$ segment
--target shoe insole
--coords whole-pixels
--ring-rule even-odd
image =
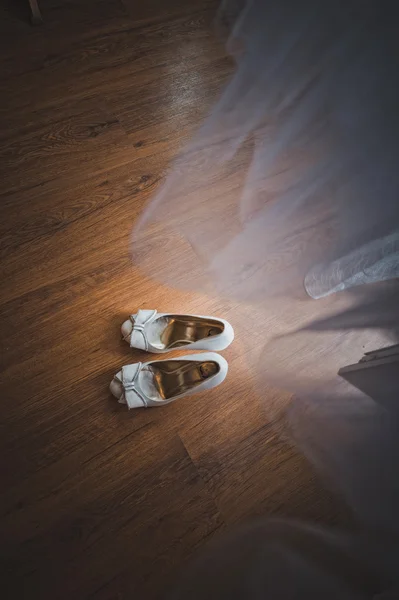
[[[166,400],[190,390],[219,372],[219,365],[213,361],[198,362],[182,360],[174,360],[172,361],[153,362],[149,368],[154,377],[155,386],[162,400]]]
[[[186,316],[173,315],[165,318],[167,324],[160,337],[162,345],[166,349],[170,349],[189,344],[205,338],[221,334],[224,329],[224,325],[220,322],[209,319],[196,319]]]

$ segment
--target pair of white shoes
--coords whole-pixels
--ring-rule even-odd
[[[194,350],[206,350],[206,352],[182,356],[178,358],[131,364],[123,367],[115,376],[110,385],[110,390],[120,403],[127,404],[129,409],[164,405],[186,396],[213,388],[222,383],[226,377],[228,369],[227,361],[215,352],[227,348],[234,339],[234,332],[232,327],[227,321],[213,317],[159,313],[155,310],[140,310],[121,325],[122,336],[131,346],[148,352],[160,354],[183,348]]]

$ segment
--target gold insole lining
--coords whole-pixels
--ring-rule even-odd
[[[220,369],[218,363],[211,361],[198,362],[183,360],[174,360],[172,361],[163,361],[151,363],[149,370],[153,372],[155,384],[161,398],[165,400],[184,393],[199,385],[205,380],[217,374]]]
[[[161,342],[165,349],[170,349],[175,347],[182,346],[210,337],[221,334],[224,329],[224,325],[216,320],[208,319],[195,319],[192,317],[173,315],[168,318],[169,322],[161,336]]]

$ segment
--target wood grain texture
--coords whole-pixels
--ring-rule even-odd
[[[169,580],[191,554],[211,536],[239,521],[257,515],[306,517],[330,523],[343,519],[346,511],[324,490],[305,460],[277,436],[275,424],[252,382],[241,337],[224,353],[231,367],[228,379],[222,388],[155,410],[129,412],[110,398],[107,384],[121,365],[144,357],[120,340],[119,325],[137,307],[221,315],[234,321],[234,306],[226,301],[172,290],[150,281],[134,268],[129,258],[129,236],[134,219],[164,177],[172,158],[197,126],[231,74],[233,66],[210,28],[217,4],[214,0],[135,1],[131,0],[87,0],[80,2],[41,0],[45,24],[33,29],[10,7],[1,9],[0,28],[2,82],[0,144],[1,360],[1,465],[2,597],[7,599],[154,598],[162,595]],[[288,399],[270,388],[267,402],[280,404]]]

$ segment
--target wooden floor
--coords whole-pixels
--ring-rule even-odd
[[[211,27],[217,4],[212,0],[40,0],[44,25],[32,28],[25,19],[25,3],[10,2],[0,15],[1,122],[0,139],[1,217],[1,529],[3,564],[2,598],[57,599],[155,598],[162,594],[193,552],[209,539],[238,522],[259,515],[293,516],[332,523],[341,520],[341,509],[316,478],[309,464],[279,437],[264,403],[284,402],[286,397],[271,388],[260,398],[251,381],[240,338],[224,354],[230,364],[229,376],[223,387],[164,408],[129,412],[110,397],[107,384],[120,366],[144,357],[120,340],[120,322],[139,307],[230,316],[232,307],[225,301],[170,290],[146,279],[131,264],[128,251],[129,235],[136,216],[162,180],[173,156],[199,123],[233,69]]]

